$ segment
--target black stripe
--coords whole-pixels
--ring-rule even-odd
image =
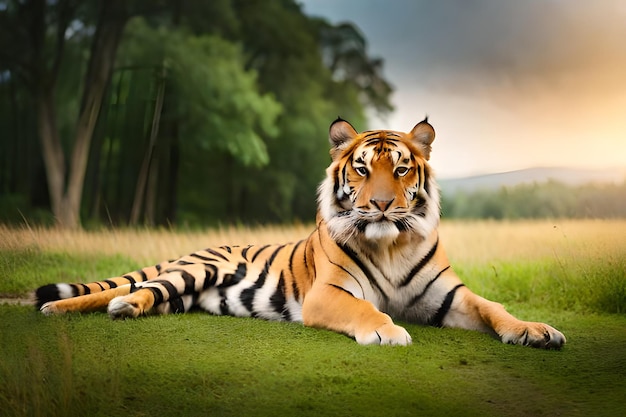
[[[147,274],[143,271],[145,270],[141,269],[137,271],[136,272],[141,276],[142,280],[140,281],[147,281],[148,279]]]
[[[280,245],[272,254],[266,263],[261,275],[264,275],[263,279],[268,273],[270,268],[278,254],[286,245]]]
[[[293,263],[296,252],[300,246],[305,240],[300,240],[302,241],[297,242],[292,251],[289,260],[289,271],[291,276],[291,280],[293,296],[297,301],[299,298],[299,290],[297,284],[297,279],[293,270]],[[305,246],[304,262],[306,268],[306,244]]]
[[[424,167],[424,190],[426,193],[426,194],[430,195],[430,186],[429,182],[430,178],[430,173],[428,167]]]
[[[396,227],[400,232],[404,232],[408,230],[408,227],[405,219],[401,219],[393,222]]]
[[[196,264],[193,262],[191,262],[183,260],[179,260],[175,263],[178,265],[180,265],[182,266]]]
[[[305,268],[308,270],[308,265],[307,254],[309,246],[309,242],[311,237],[315,231],[318,231],[317,227],[316,230],[313,232],[312,233],[307,240],[306,239],[305,246],[303,252],[303,260]]]
[[[422,292],[413,297],[409,303],[408,302],[407,307],[416,304],[426,293],[430,287],[444,272],[450,268],[450,266],[447,266],[442,270],[432,279],[428,282],[422,291]]]
[[[368,280],[378,291],[382,296],[384,301],[386,302],[390,299],[382,289],[378,283],[374,278],[371,272],[363,263],[358,257],[356,253],[351,249],[347,246],[338,244],[338,245],[344,252],[357,266],[364,274]]]
[[[365,232],[366,227],[371,223],[364,219],[357,219],[355,222],[354,227],[361,233]]]
[[[243,262],[238,264],[237,269],[234,274],[225,274],[223,278],[222,283],[218,285],[218,288],[227,287],[232,286],[237,284],[244,279],[247,273],[247,264]]]
[[[365,294],[363,287],[357,278],[349,271],[344,267],[341,265],[330,260],[330,258],[328,258],[328,261],[335,266],[342,270],[352,278],[354,279],[354,280],[361,289],[361,291],[363,295],[364,298]]]
[[[84,292],[83,291],[83,295],[90,294],[91,292],[90,288],[87,285],[83,284],[77,284],[79,285],[83,288]]]
[[[247,246],[242,250],[241,255],[246,261],[248,261],[247,257],[247,253],[250,249],[253,246]]]
[[[109,288],[116,288],[118,286],[114,281],[110,280],[107,280],[103,281],[103,282],[109,285]]]
[[[286,306],[286,298],[285,296],[286,288],[284,276],[284,271],[281,271],[279,281],[275,292],[270,298],[270,303],[274,310],[276,312],[282,315],[283,319],[287,321],[291,321],[291,316]]]
[[[101,291],[105,291],[105,289],[101,283],[99,282],[95,282],[95,284],[99,286]]]
[[[144,287],[144,289],[150,290],[153,294],[155,299],[154,304],[155,306],[162,303],[164,298],[163,295],[162,291],[158,288],[154,287]]]
[[[288,267],[289,271],[293,278],[294,275],[293,268],[293,263],[295,254],[298,248],[303,242],[303,240],[302,240],[298,242],[297,242],[292,250],[289,260]]]
[[[272,253],[258,277],[255,283],[250,287],[243,290],[240,295],[240,300],[247,310],[251,312],[253,316],[257,316],[253,310],[253,303],[254,297],[258,289],[262,288],[264,284],[270,268],[277,255],[286,245],[281,245]]]
[[[222,259],[223,260],[228,261],[228,258],[214,249],[209,248],[204,250],[209,253]]]
[[[237,269],[232,277],[232,284],[230,285],[234,285],[240,282],[240,281],[244,279],[247,273],[247,265],[244,263],[239,263]]]
[[[354,280],[361,289],[364,298],[365,294],[365,293],[361,284],[357,278],[349,271],[343,266],[331,260],[323,245],[321,247],[325,254],[327,259],[330,263],[343,271],[352,278],[354,279]],[[318,237],[320,240],[320,245],[321,243],[321,237],[318,229],[315,230],[318,232]]]
[[[319,233],[319,223],[318,225],[315,230],[314,230],[306,241],[304,250],[303,251],[303,259],[306,271],[309,272],[308,252],[310,241],[312,240],[314,233],[318,233],[318,238],[320,241],[320,246],[321,244],[321,239]],[[315,263],[313,258],[313,262],[309,263],[313,271],[312,275],[313,279],[317,276]]]
[[[195,282],[196,280],[194,276],[190,273],[186,271],[180,271],[182,279],[184,280],[185,284],[184,294],[193,294],[195,291]]]
[[[230,310],[228,306],[226,290],[227,289],[221,288],[217,291],[220,297],[220,314],[225,315],[230,315]]]
[[[413,279],[424,267],[432,258],[437,250],[439,241],[437,236],[437,240],[429,251],[412,269],[409,273],[403,280],[400,284],[400,287],[404,287],[410,284]]]
[[[435,315],[433,316],[429,322],[430,325],[437,327],[442,327],[442,322],[445,316],[449,311],[454,298],[456,292],[459,288],[464,286],[464,284],[459,284],[452,289],[452,290],[448,292],[442,304]]]
[[[203,289],[206,289],[210,287],[214,286],[217,281],[218,272],[218,268],[214,265],[210,264],[206,264],[205,267],[205,276],[203,284]]]
[[[347,164],[344,164],[341,170],[341,178],[338,178],[338,176],[335,176],[334,195],[336,199],[337,193],[337,192],[340,186],[343,188],[343,187],[347,181],[347,173],[346,175],[347,169]]]
[[[191,297],[192,299],[190,306],[190,309],[195,308],[193,307],[197,305],[197,302],[201,293],[199,292],[194,292]]]
[[[340,286],[330,283],[328,284],[327,284],[344,292],[350,295],[350,296],[354,297],[354,294],[351,292]]]
[[[122,277],[128,280],[130,284],[135,284],[136,282],[136,280],[130,275],[129,274],[122,276]]]
[[[205,256],[200,254],[196,252],[189,255],[190,256],[201,260],[207,262],[216,262],[220,260],[214,258]],[[225,258],[222,256],[223,259],[227,259]],[[180,262],[179,260],[177,263]],[[185,261],[181,261],[183,262],[185,262]]]
[[[427,203],[427,200],[423,197],[421,195],[417,195],[416,199],[416,203],[412,211],[415,215],[422,217],[426,217],[426,212],[425,208]]]
[[[269,247],[271,245],[263,245],[265,246],[261,246],[258,251],[254,254],[251,260],[252,264],[255,261],[259,254]]]
[[[151,283],[159,284],[164,287],[164,288],[168,293],[168,299],[176,297],[180,295],[177,290],[175,286],[169,281],[165,280],[152,280]],[[171,271],[167,271],[170,272],[182,272],[180,271],[175,270]],[[162,298],[160,302],[163,302],[163,294],[161,294]],[[147,287],[143,287],[146,288],[155,288],[151,286]]]
[[[170,313],[174,313],[175,314],[180,313],[184,313],[185,311],[184,305],[182,300],[179,296],[175,298],[169,300],[170,309]]]

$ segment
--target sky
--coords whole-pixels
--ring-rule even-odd
[[[383,58],[385,62],[384,76],[396,88],[391,99],[396,110],[385,119],[371,118],[370,128],[408,131],[427,114],[437,133],[431,163],[441,179],[537,167],[626,168],[626,0],[299,0],[306,14],[323,17],[334,23],[350,21],[356,24],[367,38],[369,56]]]

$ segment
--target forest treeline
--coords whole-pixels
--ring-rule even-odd
[[[554,180],[541,183],[522,184],[510,187],[502,187],[498,189],[482,189],[467,191],[443,192],[442,210],[444,218],[479,219],[585,218],[626,218],[626,180],[620,184],[591,184],[575,186],[565,184]]]
[[[329,162],[328,125],[339,115],[360,130],[367,127],[367,113],[389,114],[392,87],[383,75],[383,60],[368,55],[367,42],[357,27],[349,23],[334,24],[305,15],[296,0],[0,0],[0,222],[55,224],[73,228],[88,225],[213,225],[221,223],[282,223],[314,220],[316,188]],[[444,196],[443,212],[446,217],[472,218],[581,217],[626,217],[623,201],[625,186],[571,188],[554,183]]]
[[[385,114],[392,110],[390,99],[392,88],[382,75],[383,60],[368,55],[367,42],[357,27],[349,23],[334,24],[305,15],[296,0],[54,0],[0,0],[0,215],[3,221],[34,221],[73,227],[90,224],[123,225],[150,225],[282,222],[314,219],[316,187],[329,161],[328,126],[339,115],[360,129],[366,127],[368,113]]]

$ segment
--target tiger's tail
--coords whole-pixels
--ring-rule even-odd
[[[105,280],[88,283],[66,283],[48,284],[40,287],[35,290],[34,297],[35,304],[38,310],[46,303],[91,294],[95,294],[127,285],[133,285],[136,283],[146,281],[157,277],[163,266],[169,262],[164,262],[159,264],[128,273],[122,276],[110,278]]]

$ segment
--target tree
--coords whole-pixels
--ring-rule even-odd
[[[127,2],[123,0],[104,0],[99,2],[98,17],[89,53],[89,58],[82,86],[82,93],[73,140],[66,151],[59,131],[56,98],[59,75],[65,52],[67,42],[71,40],[72,33],[82,35],[90,24],[90,20],[79,20],[80,1],[62,0],[50,3],[43,0],[31,0],[26,2],[8,1],[2,15],[3,27],[2,38],[15,43],[19,47],[5,49],[5,58],[12,73],[20,77],[27,86],[34,100],[37,114],[38,128],[53,214],[59,226],[73,228],[80,227],[80,206],[86,167],[91,138],[106,88],[110,78],[116,53],[124,27],[130,15]]]
[[[0,140],[1,158],[8,165],[0,167],[0,192],[7,190],[13,195],[0,194],[0,201],[13,209],[31,193],[41,195],[42,191],[26,185],[46,176],[48,198],[39,200],[45,209],[52,208],[57,224],[72,228],[80,225],[80,210],[91,213],[91,221],[119,224],[171,224],[179,212],[183,221],[206,224],[222,221],[279,222],[314,218],[315,190],[328,162],[327,127],[338,114],[360,128],[366,127],[365,109],[371,106],[383,112],[389,108],[390,87],[381,76],[381,61],[367,57],[365,41],[355,28],[345,24],[338,28],[305,15],[295,0],[214,0],[207,2],[108,0],[85,2],[77,0],[0,0],[0,110],[0,126],[11,131]],[[336,32],[333,41],[342,47],[334,49],[322,42],[326,32]],[[37,123],[32,123],[30,109],[35,109]],[[336,58],[326,62],[322,56],[328,53]]]
[[[382,75],[384,61],[380,58],[370,57],[367,53],[367,41],[358,28],[351,23],[347,22],[332,25],[323,20],[318,20],[319,41],[324,59],[334,78],[337,82],[353,85],[360,94],[364,103],[374,108],[379,114],[384,115],[392,111],[393,107],[389,101],[390,95],[393,89]]]
[[[128,220],[130,224],[144,223],[148,224],[173,222],[171,207],[164,213],[159,201],[171,198],[164,190],[171,192],[171,179],[179,177],[179,168],[186,172],[191,169],[182,198],[200,191],[202,199],[207,200],[205,190],[215,179],[202,173],[211,153],[219,155],[220,159],[233,160],[245,167],[261,167],[269,161],[265,140],[277,134],[275,121],[282,108],[270,94],[259,94],[256,71],[243,69],[244,58],[240,46],[213,35],[195,35],[186,30],[160,22],[151,22],[138,17],[129,22],[118,56],[118,68],[114,77],[104,123],[108,153],[118,162],[107,163],[105,180],[124,188],[123,197],[104,191],[105,200],[119,204],[121,199],[132,199],[132,206],[125,204],[112,216],[121,221]],[[102,160],[94,155],[92,176],[101,171]],[[185,160],[183,164],[178,164],[179,152]],[[197,157],[201,158],[196,163],[189,163]]]

